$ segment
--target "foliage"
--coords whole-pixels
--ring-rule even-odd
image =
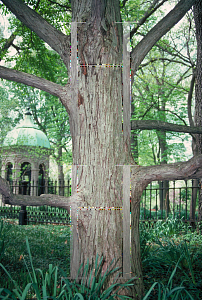
[[[171,219],[164,226],[164,230],[162,230],[162,223],[159,228],[157,223],[149,227],[149,224],[141,224],[140,238],[142,263],[146,289],[148,292],[147,297],[152,297],[144,299],[167,299],[168,295],[173,299],[190,299],[189,293],[195,299],[201,299],[202,292],[201,288],[202,280],[200,266],[202,262],[201,247],[201,236],[196,234],[198,232],[193,233],[185,224],[181,224]],[[170,222],[173,222],[171,228],[175,230],[171,230],[169,236],[167,233],[170,231]],[[183,293],[183,297],[179,298],[181,293]],[[158,291],[155,290],[157,286]],[[166,235],[163,234],[164,231]]]
[[[104,275],[101,275],[103,256],[98,265],[98,256],[96,257],[95,264],[95,269],[89,267],[89,261],[83,271],[81,284],[77,284],[77,278],[74,282],[70,282],[65,276],[60,279],[58,277],[58,267],[53,267],[53,265],[49,263],[49,268],[45,275],[41,269],[35,270],[33,264],[29,243],[26,237],[26,244],[29,256],[31,271],[29,268],[25,259],[25,262],[30,279],[23,291],[20,287],[15,280],[13,280],[11,276],[4,266],[1,263],[0,265],[13,283],[15,287],[12,292],[7,289],[3,288],[0,289],[1,299],[8,299],[9,295],[13,299],[17,299],[24,300],[30,293],[30,291],[36,295],[37,300],[45,299],[49,298],[58,299],[76,299],[76,295],[81,299],[114,299],[117,295],[118,291],[122,289],[132,285],[130,282],[134,280],[134,278],[130,279],[127,283],[123,284],[117,283],[112,284],[108,289],[104,290],[103,288],[107,279],[114,273],[118,273],[117,272],[119,268],[115,268],[109,271],[113,263],[113,260]],[[130,297],[124,296],[117,296],[121,299],[127,299]],[[37,277],[36,271],[40,272],[40,277]],[[78,275],[79,275],[82,265],[81,265],[79,269]],[[115,289],[117,291],[113,293]],[[95,271],[95,274],[92,272]]]
[[[38,269],[35,272],[33,265],[31,253],[28,241],[26,238],[26,243],[30,261],[31,271],[27,265],[25,260],[25,262],[30,279],[31,282],[27,283],[26,287],[22,290],[15,280],[13,280],[11,276],[4,266],[1,263],[0,265],[13,283],[15,287],[12,292],[7,289],[3,288],[2,287],[0,291],[2,295],[1,298],[5,299],[9,296],[14,299],[18,299],[22,300],[26,299],[29,294],[30,294],[30,290],[35,293],[38,300],[45,299],[52,297],[59,299],[64,299],[62,296],[66,294],[65,291],[65,285],[62,284],[62,278],[59,284],[58,281],[58,267],[53,268],[52,264],[49,264],[49,268],[45,275],[42,270]],[[37,271],[40,273],[41,277],[37,277],[36,272]],[[60,285],[58,289],[58,284]]]
[[[115,274],[120,269],[115,267],[115,268],[111,269],[114,259],[110,264],[103,276],[102,274],[103,258],[102,256],[98,265],[98,255],[97,255],[94,268],[90,266],[88,261],[83,271],[81,283],[77,285],[76,280],[72,283],[68,283],[70,295],[73,291],[80,292],[84,297],[84,299],[117,299],[116,297],[123,299],[130,299],[126,296],[117,295],[119,291],[124,288],[127,288],[134,284],[130,283],[135,279],[133,277],[124,284],[118,283],[114,283],[119,276],[119,272],[116,277],[113,281],[112,285],[106,289],[105,287],[107,282],[114,272]],[[77,274],[79,275],[82,264]],[[112,294],[113,291],[117,291],[116,292]]]
[[[60,270],[62,268],[68,276],[69,268],[69,260],[70,256],[69,241],[70,235],[68,226],[40,225],[32,225],[22,226],[11,224],[5,221],[4,229],[7,234],[5,236],[5,244],[6,246],[5,253],[2,259],[2,263],[9,272],[14,280],[24,289],[29,278],[22,258],[28,256],[25,240],[28,235],[30,247],[35,249],[32,256],[35,266],[43,270],[47,270],[49,268],[49,264],[56,264]],[[13,289],[14,287],[12,282],[8,281],[0,269],[1,283],[4,283],[4,287],[8,289]],[[61,277],[63,275],[59,272]]]
[[[190,212],[183,209],[175,211],[174,215],[173,212],[167,213],[166,210],[164,210],[150,211],[149,209],[142,207],[140,209],[140,220],[159,220],[159,224],[161,219],[165,220],[163,222],[168,218],[168,219],[172,218],[177,220],[184,219],[189,220],[189,218]],[[198,216],[198,212],[195,213],[196,218],[196,220]]]
[[[200,235],[195,232],[191,232],[183,222],[180,226],[174,219],[172,227],[176,231],[171,235],[163,236],[163,232],[169,230],[169,224],[173,220],[169,220],[162,231],[162,225],[156,224],[149,227],[149,223],[144,224],[140,223],[140,237],[141,255],[143,266],[144,284],[147,292],[153,286],[149,299],[157,300],[159,289],[161,290],[161,298],[163,294],[167,295],[174,289],[180,287],[183,299],[190,299],[185,289],[193,296],[194,300],[201,299],[202,292],[201,290],[202,282],[201,273],[202,257],[201,250],[202,240]],[[68,284],[72,294],[80,292],[85,300],[91,292],[86,285],[82,285],[81,281],[76,283],[68,281],[65,278],[69,276],[68,272],[69,268],[69,227],[48,225],[49,226],[24,226],[12,225],[5,222],[4,227],[6,248],[2,263],[23,292],[29,282],[31,284],[29,273],[28,275],[24,262],[24,258],[30,271],[31,264],[27,257],[30,255],[26,251],[25,237],[28,236],[30,247],[35,249],[32,255],[32,260],[37,269],[42,271],[36,271],[36,278],[40,286],[45,285],[45,279],[51,278],[52,286],[54,288],[55,276],[58,278],[58,287],[62,276],[66,281],[63,280],[63,285]],[[1,269],[0,273],[1,281],[5,289],[10,290],[16,289],[12,282],[7,280]],[[84,268],[83,284],[89,282],[84,278],[87,274],[90,275],[92,270],[89,265]],[[159,232],[161,237],[157,238],[155,234]],[[98,278],[97,284],[101,273],[97,272]],[[171,297],[176,290],[175,289],[168,299],[172,299]],[[48,280],[46,285],[48,293]],[[60,270],[64,268],[64,273]],[[172,280],[169,280],[173,274]],[[178,265],[175,271],[176,264]]]
[[[7,132],[12,129],[11,125],[15,126],[17,121],[23,117],[23,113],[30,107],[35,121],[41,130],[47,135],[52,147],[54,151],[52,155],[59,165],[65,162],[71,164],[72,160],[71,150],[67,146],[70,140],[70,132],[67,112],[61,103],[58,98],[37,89],[17,83],[10,83],[3,81],[2,95],[9,90],[9,96],[0,97],[2,102],[0,107],[2,118],[2,123],[8,130],[6,131],[2,129],[0,133],[0,139],[3,140]],[[12,16],[9,16],[9,30],[15,37],[13,44],[17,50],[11,57],[8,51],[1,53],[7,63],[11,62],[15,69],[33,74],[33,68],[35,71],[35,75],[57,83],[63,85],[67,84],[68,75],[65,67],[60,57],[56,52],[49,48],[45,42],[40,39],[37,35],[23,25],[19,20]],[[46,17],[49,22],[59,29],[61,25],[66,28],[65,32],[69,32],[70,13],[66,13],[71,10],[69,5],[61,6],[53,3],[50,8],[47,0],[43,2],[35,6],[34,2],[28,4],[34,7],[36,11],[41,13]],[[9,115],[5,114],[3,110],[6,105],[9,107]],[[6,42],[6,39],[2,37],[0,41],[3,46]],[[18,120],[10,120],[12,116],[18,115]],[[3,6],[2,6],[5,14],[9,11]],[[8,97],[9,99],[9,106],[8,103]]]
[[[4,220],[0,219],[0,261],[4,254],[5,244],[5,240],[4,242],[5,238],[5,233],[3,231],[3,221]]]
[[[192,15],[188,15],[181,24],[180,29],[174,28],[161,39],[150,51],[140,66],[135,78],[132,91],[133,101],[133,109],[132,119],[137,120],[157,120],[182,125],[189,124],[187,112],[187,97],[189,90],[190,82],[196,59],[196,42],[194,38],[194,30],[192,24]],[[191,143],[190,136],[185,134],[170,132],[163,133],[156,130],[137,130],[132,133],[137,135],[138,147],[136,147],[139,157],[139,163],[143,165],[159,164],[163,160],[169,162],[178,161],[190,157],[191,153],[188,154],[184,143],[188,141]],[[145,2],[142,6],[142,1],[137,1],[133,4],[128,1],[122,13],[122,18],[128,21],[132,18],[137,21],[144,15],[143,11],[148,8]],[[150,16],[144,24],[138,28],[137,33],[131,40],[131,45],[136,45],[141,37],[146,35],[149,30],[162,15],[162,11],[166,9],[163,6],[161,10]],[[138,27],[138,23],[130,28]],[[161,148],[164,143],[165,149]],[[134,10],[131,9],[134,4]],[[140,16],[134,15],[138,13]]]
[[[186,289],[181,285],[177,287],[173,287],[173,278],[175,274],[179,263],[181,258],[180,258],[173,271],[170,277],[166,286],[164,286],[164,284],[157,282],[154,283],[149,290],[145,296],[142,300],[148,300],[151,293],[156,285],[158,286],[158,300],[165,300],[169,298],[171,295],[172,299],[174,299],[179,300],[177,299],[189,299],[194,300],[194,299]],[[183,298],[182,297],[182,293],[184,294]]]
[[[23,112],[26,112],[28,107],[29,107],[32,114],[35,122],[38,126],[47,136],[50,142],[51,146],[54,150],[52,154],[57,163],[60,163],[64,161],[67,163],[72,163],[72,156],[70,148],[68,144],[70,141],[70,133],[68,116],[66,110],[56,97],[49,95],[49,94],[30,87],[25,86],[21,84],[12,83],[4,84],[4,90],[9,87],[10,93],[11,103],[15,102],[15,107],[12,108],[12,114],[18,114],[18,120],[23,118]],[[6,118],[6,113],[1,117],[5,127],[8,125],[8,129],[12,129],[9,123],[9,119]],[[1,139],[4,140],[6,133],[2,131]],[[6,100],[2,101],[5,106],[8,101]],[[33,152],[37,152],[35,148]],[[16,125],[16,120],[15,123],[10,123]],[[41,154],[41,150],[39,153]]]
[[[8,132],[9,131],[13,128],[12,127],[16,125],[19,120],[19,117],[17,103],[16,99],[10,99],[9,94],[7,89],[0,86],[0,143],[2,144],[4,138]],[[14,110],[15,108],[15,112],[14,114]]]
[[[159,220],[156,222],[151,222],[147,221],[143,223],[142,221],[140,224],[140,232],[142,232],[143,236],[153,242],[157,239],[155,238],[171,237],[176,236],[180,234],[185,234],[189,231],[191,227],[186,223],[183,220],[183,218],[180,219],[172,216],[170,217],[169,217],[165,220]]]
[[[8,247],[9,241],[8,242],[7,237],[9,234],[9,232],[11,228],[10,224],[6,224],[6,227],[5,224],[4,220],[0,217],[0,261],[3,261],[4,256],[6,248],[6,244]]]

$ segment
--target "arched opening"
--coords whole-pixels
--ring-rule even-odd
[[[12,174],[13,164],[9,162],[6,167],[6,180],[10,183],[8,184],[12,184]]]
[[[30,190],[31,174],[31,164],[27,162],[25,162],[21,164],[21,174],[20,179],[21,185],[20,183],[19,193],[25,195],[30,195]]]
[[[45,166],[42,164],[40,164],[39,167],[38,183],[38,196],[40,196],[40,195],[45,193]]]

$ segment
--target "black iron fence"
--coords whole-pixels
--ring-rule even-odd
[[[15,194],[32,195],[36,196],[40,196],[42,194],[52,194],[59,195],[67,197],[71,195],[71,189],[70,180],[65,181],[59,180],[60,181],[55,181],[48,179],[50,180],[39,181],[33,182],[35,181],[9,181],[11,191]]]
[[[197,222],[198,218],[198,201],[200,182],[197,178],[196,180],[182,181],[176,181],[170,182],[166,181],[162,182],[153,182],[145,189],[143,193],[142,198],[140,205],[140,220],[152,220],[165,219],[171,216],[176,217],[182,219],[186,222]]]
[[[153,182],[144,190],[140,204],[140,221],[154,221],[166,219],[168,217],[173,216],[184,220],[185,222],[196,223],[198,219],[198,202],[199,180],[188,180],[190,181],[157,182]],[[70,222],[69,215],[65,209],[46,206],[37,207],[33,206],[29,207],[23,207],[6,205],[0,204],[0,216],[9,219],[19,219],[20,214],[20,223],[33,224],[69,224]],[[63,182],[51,181],[49,180],[42,185],[38,182],[34,183],[12,182],[10,184],[11,189],[14,194],[22,194],[39,195],[43,193],[55,194],[67,197],[71,195],[71,188],[70,181]],[[27,219],[24,222],[23,219]]]

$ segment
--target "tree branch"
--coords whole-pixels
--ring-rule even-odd
[[[71,6],[69,5],[64,5],[54,1],[50,0],[48,0],[50,3],[54,5],[54,4],[59,6],[59,7],[67,9],[66,10],[66,11],[70,11],[71,13]]]
[[[0,192],[3,196],[3,202],[6,204],[23,206],[40,206],[47,205],[55,207],[59,207],[67,209],[68,213],[70,213],[70,207],[73,208],[77,208],[77,206],[83,206],[79,204],[82,200],[81,193],[76,193],[69,197],[65,197],[57,195],[48,194],[44,194],[40,196],[17,195],[15,195],[10,191],[10,187],[7,181],[1,177],[0,178]]]
[[[65,86],[65,87],[34,75],[19,71],[0,66],[0,78],[1,78],[13,81],[37,88],[58,97],[62,97],[65,94],[67,97],[68,85]],[[70,95],[69,93],[69,97],[70,99]]]
[[[166,61],[170,62],[177,63],[184,65],[188,67],[190,67],[190,64],[186,63],[187,62],[180,61],[173,59],[165,58],[161,57],[163,58],[152,58],[147,62],[143,64],[142,64],[137,68],[140,69],[146,66],[147,66],[152,63],[158,61]]]
[[[186,63],[190,64],[190,60],[181,53],[177,49],[172,46],[167,44],[162,40],[162,43],[165,44],[165,47],[158,43],[157,42],[155,46],[161,50],[167,53],[173,57],[174,57],[178,58],[177,57]],[[142,36],[143,38],[147,35],[145,35],[139,32],[137,33]],[[173,48],[171,49],[175,51],[175,53],[174,53],[170,50],[169,49],[169,48]]]
[[[146,12],[145,12],[143,17],[139,20],[135,27],[131,30],[130,35],[130,39],[132,39],[133,35],[137,32],[138,28],[145,23],[148,18],[161,6],[168,0],[163,0],[159,3],[158,3],[159,1],[158,0],[154,0],[154,1],[150,6]],[[159,5],[156,5],[157,4]]]
[[[121,8],[124,8],[126,4],[126,2],[129,0],[124,0],[122,5]]]
[[[67,46],[63,47],[67,42],[69,45],[68,36],[59,31],[50,24],[42,17],[35,11],[27,6],[22,0],[1,0],[16,17],[29,28],[33,31],[42,39],[53,49],[64,59],[62,60],[66,60],[65,49]]]
[[[194,127],[183,125],[179,125],[166,122],[159,121],[155,120],[132,120],[131,123],[131,129],[134,130],[150,130],[154,129],[164,131],[170,131],[187,133],[194,134],[202,134],[202,127]]]
[[[131,54],[132,61],[131,64],[131,68],[134,74],[137,70],[140,64],[143,60],[147,54],[160,38],[164,35],[176,24],[180,21],[185,14],[192,6],[195,2],[195,0],[181,0],[170,13],[169,13],[151,29],[148,33],[138,44],[133,50]]]
[[[186,162],[181,162],[170,164],[165,165],[149,166],[144,167],[138,166],[132,166],[131,169],[131,187],[136,181],[136,184],[143,182],[142,184],[145,188],[149,183],[153,181],[176,180],[186,180],[200,178],[202,177],[202,155],[198,155],[200,156],[195,156]]]
[[[4,53],[8,50],[11,45],[13,45],[13,42],[16,37],[16,33],[14,33],[16,32],[12,33],[10,37],[5,41],[5,43],[1,49],[0,54],[1,52],[1,56],[3,56]],[[2,57],[0,57],[0,62],[2,59]]]

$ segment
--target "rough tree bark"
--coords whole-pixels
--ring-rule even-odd
[[[123,175],[123,165],[135,165],[130,149],[130,138],[122,135],[122,72],[120,66],[122,62],[123,44],[122,28],[121,21],[119,4],[118,0],[99,1],[95,0],[74,0],[72,4],[72,22],[77,22],[78,60],[78,68],[71,78],[71,83],[79,81],[77,87],[68,84],[64,87],[32,75],[0,67],[0,77],[33,86],[58,96],[69,114],[70,128],[73,147],[73,166],[72,187],[73,195],[69,198],[45,196],[40,197],[44,202],[57,206],[78,208],[78,236],[79,258],[77,263],[95,259],[96,254],[104,256],[103,273],[107,268],[112,259],[122,258],[122,211],[118,208],[122,207],[123,187],[122,183]],[[134,299],[140,300],[144,292],[140,253],[139,234],[139,203],[142,192],[149,182],[153,180],[170,180],[188,177],[190,178],[202,173],[202,155],[186,163],[171,165],[143,168],[139,166],[131,167],[132,203],[131,207],[132,215],[132,275],[137,276],[131,294]],[[34,31],[57,52],[61,55],[70,75],[70,61],[69,48],[70,38],[61,33],[20,0],[1,0],[27,27]],[[132,53],[132,74],[134,75],[139,65],[153,45],[180,20],[193,4],[194,0],[181,0],[174,9],[153,28],[138,45]],[[39,197],[24,197],[11,195],[6,187],[5,183],[0,181],[1,193],[5,196],[7,201],[13,204],[22,203],[32,205],[32,201],[39,204]],[[71,52],[71,59],[75,59],[77,52]],[[122,266],[121,259],[118,266]],[[72,44],[76,41],[72,40]]]

